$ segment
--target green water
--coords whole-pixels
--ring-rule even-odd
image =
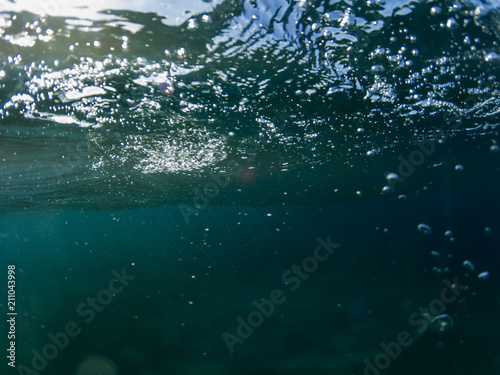
[[[14,265],[16,281],[15,369],[4,356],[2,374],[228,374],[451,374],[456,375],[497,374],[500,366],[498,335],[498,260],[500,147],[498,129],[499,94],[498,6],[495,2],[337,1],[301,1],[281,0],[134,2],[107,0],[90,2],[50,0],[0,3],[0,265],[6,282],[8,265]],[[2,342],[9,353],[8,320],[2,319]],[[0,299],[1,314],[7,314],[7,295]]]

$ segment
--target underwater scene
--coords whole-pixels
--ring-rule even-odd
[[[0,2],[0,249],[2,374],[39,375],[268,375],[498,375],[500,371],[500,4],[498,0],[429,1],[423,0],[5,0]]]

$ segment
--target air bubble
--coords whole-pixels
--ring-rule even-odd
[[[450,230],[448,230],[444,233],[445,237],[450,238],[453,236],[453,232]]]
[[[470,260],[465,260],[463,263],[463,267],[468,271],[474,271],[475,267],[472,262],[468,261]]]
[[[175,90],[174,91],[174,87],[171,82],[160,82],[158,85],[158,87],[163,95],[169,96],[173,94]]]
[[[490,151],[493,153],[498,153],[500,152],[500,148],[499,146],[495,144],[495,145],[490,146]]]
[[[430,326],[431,331],[439,333],[443,333],[450,330],[454,325],[454,321],[452,317],[447,314],[442,314],[437,316],[431,321]]]
[[[489,272],[487,271],[483,271],[485,272],[482,272],[477,276],[479,280],[485,280],[489,278],[490,276]]]
[[[437,15],[441,13],[442,12],[442,8],[438,6],[433,6],[430,11],[432,15]]]
[[[455,167],[455,170],[459,172],[463,171],[464,169],[463,165],[459,164],[458,163]]]
[[[385,71],[385,67],[382,65],[373,65],[371,68],[372,72],[377,73],[383,73]]]
[[[459,25],[457,21],[453,18],[449,18],[446,23],[447,28],[452,29],[454,29],[458,27]]]
[[[196,20],[191,18],[191,19],[188,20],[188,23],[187,28],[190,29],[194,29],[198,28],[198,24]]]
[[[417,228],[420,233],[426,236],[432,234],[432,229],[429,225],[421,223],[422,224],[419,224]]]
[[[391,182],[392,181],[398,180],[399,179],[399,175],[395,173],[389,172],[386,176],[387,181]]]
[[[474,13],[475,15],[479,17],[483,17],[487,15],[490,10],[489,7],[487,7],[483,5],[479,5],[479,6],[475,8]]]
[[[490,62],[500,59],[500,55],[498,53],[494,52],[491,52],[485,55],[485,61]]]
[[[484,229],[484,233],[487,235],[491,235],[492,233],[492,229],[489,227],[485,227]]]

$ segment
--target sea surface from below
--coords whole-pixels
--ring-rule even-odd
[[[449,2],[386,1],[348,2],[275,0],[138,2],[106,0],[89,2],[53,0],[0,3],[0,270],[16,276],[15,369],[4,356],[5,374],[144,375],[236,374],[445,375],[498,375],[500,367],[498,278],[499,272],[500,147],[498,130],[500,53],[498,3],[477,1]],[[6,293],[0,303],[3,312],[9,308]],[[3,339],[5,352],[11,353],[11,340]],[[2,333],[14,326],[3,318]]]

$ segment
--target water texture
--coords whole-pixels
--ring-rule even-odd
[[[170,25],[167,10],[162,14],[101,8],[93,20],[71,16],[34,14],[22,9],[16,12],[1,11],[1,157],[2,211],[71,207],[105,209],[167,205],[191,202],[192,190],[209,182],[212,175],[230,175],[229,165],[236,163],[246,175],[233,177],[223,193],[216,196],[216,204],[266,204],[328,202],[356,198],[356,191],[372,197],[382,193],[388,172],[399,174],[398,186],[420,184],[427,173],[439,180],[443,169],[452,170],[455,159],[463,161],[471,155],[463,149],[479,149],[482,156],[473,163],[489,176],[498,118],[498,45],[496,13],[487,4],[414,2],[379,3],[255,1],[213,3],[205,12],[187,15],[180,25]],[[404,178],[398,168],[420,142],[432,142],[424,161],[416,160],[417,170]],[[60,14],[70,13],[68,4],[60,4]],[[319,186],[311,181],[321,177],[323,183]]]
[[[384,1],[200,0],[142,1],[108,0],[30,0],[0,2],[0,270],[16,267],[16,368],[2,361],[2,374],[148,375],[189,374],[496,375],[500,370],[498,274],[500,155],[499,133],[500,5],[497,1]],[[8,332],[11,323],[2,318],[2,332]],[[7,308],[5,293],[0,299],[2,314]]]

